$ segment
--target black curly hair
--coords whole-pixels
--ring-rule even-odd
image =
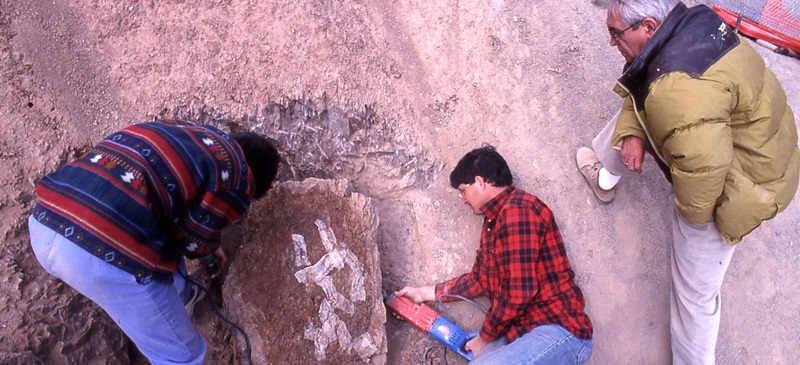
[[[258,134],[251,132],[236,132],[229,135],[242,149],[247,163],[255,179],[255,191],[253,199],[258,199],[266,195],[277,175],[278,168],[280,163],[280,156],[277,150],[268,139]]]
[[[493,146],[487,144],[481,147],[468,152],[458,163],[450,175],[450,183],[452,187],[457,189],[460,184],[470,184],[474,182],[476,176],[480,176],[488,183],[497,187],[505,187],[513,184],[513,178],[509,166],[502,156],[497,152]]]

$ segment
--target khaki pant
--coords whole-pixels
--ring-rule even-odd
[[[715,364],[715,351],[720,321],[721,298],[720,289],[735,248],[725,244],[714,222],[710,221],[703,226],[697,227],[684,220],[677,208],[673,205],[673,246],[671,264],[672,288],[670,295],[670,307],[671,315],[670,326],[672,337],[673,364]]]
[[[674,204],[670,204],[673,212],[672,217],[673,244],[671,266],[670,317],[671,343],[674,365],[700,365],[715,364],[715,351],[719,328],[721,303],[720,288],[736,246],[726,246],[713,220],[702,226],[694,226],[684,220]],[[611,147],[611,139],[619,113],[616,114],[593,141],[593,148],[604,167],[614,175],[625,176],[628,172],[621,160],[620,152]],[[674,201],[674,193],[670,200]]]

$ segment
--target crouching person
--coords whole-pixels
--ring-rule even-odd
[[[592,323],[584,310],[585,302],[582,292],[575,282],[574,277],[560,233],[551,210],[538,198],[513,186],[512,175],[506,161],[493,147],[488,146],[470,151],[459,162],[449,177],[451,186],[459,191],[462,200],[475,214],[484,216],[479,249],[471,272],[436,285],[417,287],[406,287],[396,292],[418,303],[435,300],[444,294],[454,294],[470,298],[485,295],[492,303],[478,335],[464,346],[476,356],[470,364],[488,365],[533,364],[585,364],[592,354]]]
[[[196,301],[197,288],[187,282],[183,258],[195,259],[212,254],[223,269],[227,259],[220,248],[221,230],[241,217],[252,201],[265,195],[277,174],[279,154],[267,140],[253,133],[226,134],[210,126],[194,125],[179,121],[159,121],[129,126],[107,137],[85,155],[41,179],[37,187],[38,201],[28,221],[34,255],[46,271],[62,280],[103,308],[153,364],[202,364],[207,350],[205,341],[190,320],[191,307]]]

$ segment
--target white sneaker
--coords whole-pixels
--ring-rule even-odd
[[[206,296],[206,291],[207,289],[199,287],[198,285],[190,282],[192,286],[190,296],[188,300],[184,305],[187,312],[190,318],[192,317],[194,308],[196,304]]]
[[[598,199],[603,203],[608,203],[613,200],[615,193],[615,187],[608,190],[602,189],[599,184],[598,181],[599,172],[603,167],[593,150],[582,146],[577,152],[576,160],[579,169],[592,189],[593,192]]]

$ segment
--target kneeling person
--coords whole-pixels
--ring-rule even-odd
[[[492,303],[478,336],[467,343],[465,347],[477,357],[470,364],[544,364],[587,363],[592,351],[592,323],[584,310],[585,302],[582,292],[577,285],[552,211],[538,198],[513,186],[513,178],[507,163],[493,147],[487,146],[472,151],[464,156],[450,175],[451,186],[459,190],[463,203],[469,206],[475,214],[484,216],[480,245],[471,272],[436,285],[417,287],[405,287],[394,294],[405,296],[417,303],[435,300],[443,294],[455,294],[470,298],[486,296]]]

